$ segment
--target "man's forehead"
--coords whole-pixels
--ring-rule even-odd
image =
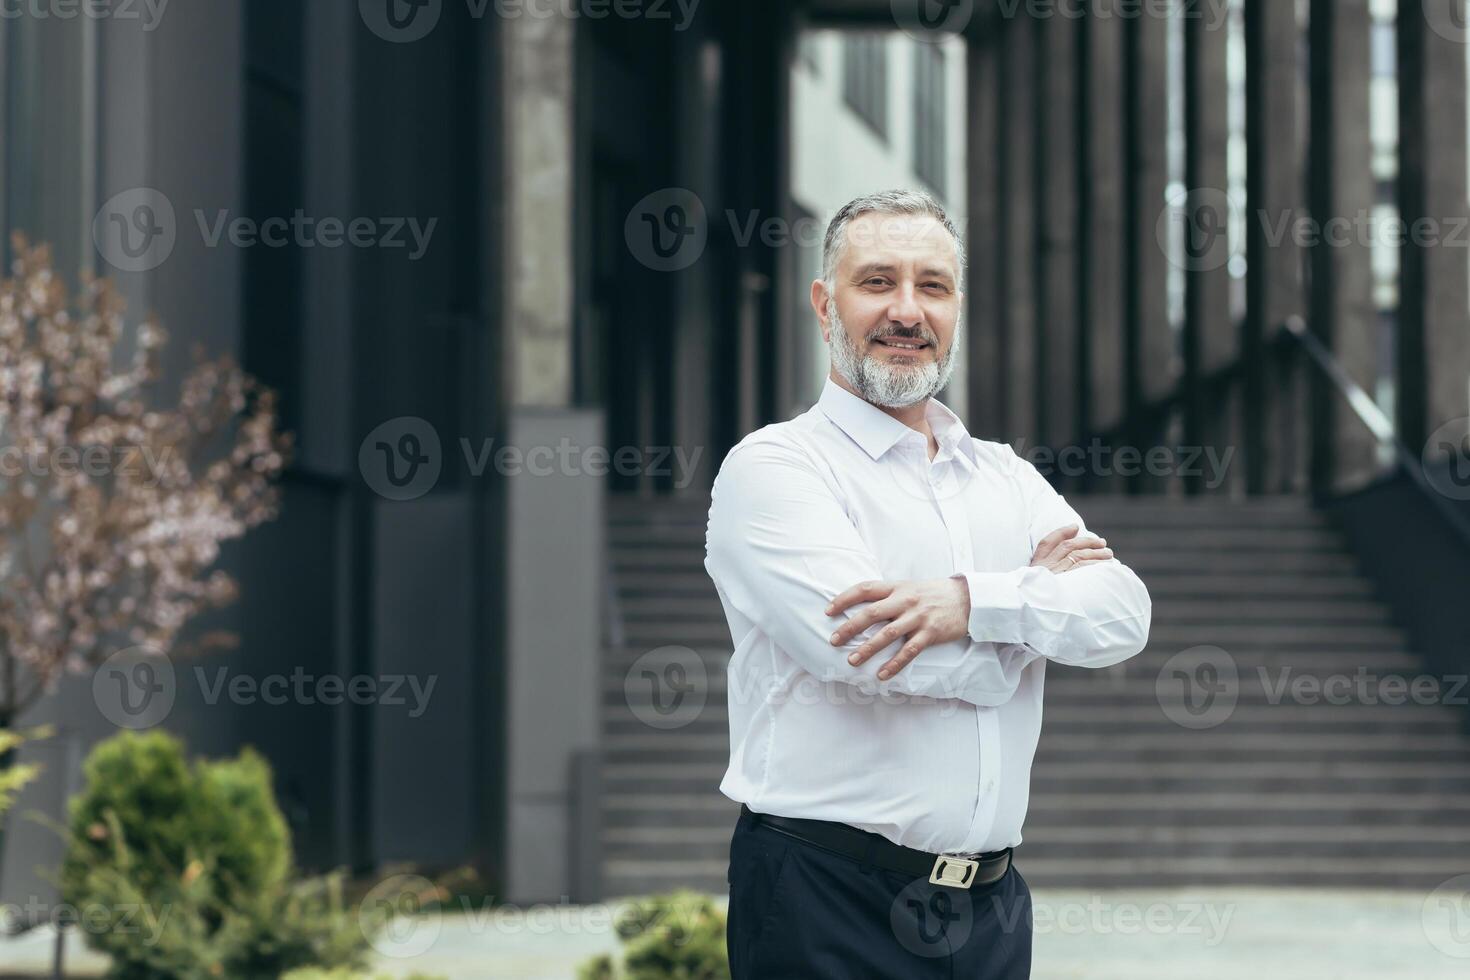
[[[946,228],[929,214],[886,214],[873,212],[861,216],[849,223],[845,236],[845,251],[842,264],[868,263],[882,257],[902,258],[909,257],[941,257],[951,263],[955,262],[954,245]]]

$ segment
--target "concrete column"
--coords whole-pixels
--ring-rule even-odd
[[[1082,269],[1078,329],[1088,390],[1087,429],[1094,433],[1113,431],[1121,421],[1124,404],[1124,274],[1125,258],[1124,211],[1126,202],[1124,166],[1125,107],[1124,72],[1124,22],[1116,16],[1097,16],[1094,12],[1082,22],[1080,135],[1082,140],[1081,209],[1081,253]],[[1117,14],[1116,1],[1107,13]]]
[[[1401,437],[1417,452],[1437,429],[1430,455],[1442,459],[1444,444],[1457,445],[1466,435],[1465,418],[1470,412],[1470,300],[1467,296],[1467,268],[1464,223],[1467,219],[1466,180],[1466,46],[1470,35],[1449,16],[1431,22],[1430,15],[1455,7],[1464,8],[1463,0],[1439,3],[1432,12],[1416,0],[1401,0],[1398,24],[1399,49],[1400,163],[1399,194],[1401,217],[1410,230],[1421,220],[1440,234],[1433,240],[1410,234],[1402,250],[1399,338],[1398,417]],[[1461,247],[1447,244],[1453,235]]]
[[[571,828],[578,823],[570,783],[574,758],[597,743],[604,562],[602,546],[604,480],[581,468],[548,476],[510,475],[506,489],[505,705],[508,745],[506,799],[506,895],[515,901],[549,900],[570,894],[574,875],[567,856]],[[505,382],[513,392],[506,440],[519,448],[602,445],[607,440],[602,413],[574,407],[574,313],[571,283],[576,253],[572,211],[575,126],[574,18],[557,16],[509,18],[503,21],[501,53],[505,68],[502,109],[505,203],[503,341],[507,349]]]
[[[1370,213],[1375,198],[1369,163],[1371,149],[1368,112],[1369,84],[1369,13],[1367,0],[1314,0],[1311,6],[1311,157],[1309,188],[1311,212],[1321,231],[1311,251],[1312,276],[1311,325],[1354,379],[1367,390],[1373,390],[1377,372],[1377,317],[1373,300],[1370,246],[1353,231],[1360,216]],[[1314,371],[1312,472],[1314,486],[1327,491],[1346,491],[1367,483],[1377,471],[1377,447],[1371,433],[1320,376]]]
[[[506,203],[506,323],[514,325],[504,336],[509,353],[505,382],[511,386],[513,404],[527,406],[566,406],[571,402],[573,383],[573,292],[571,288],[574,121],[574,19],[558,15],[507,17],[502,28],[507,98],[505,105]]]
[[[1125,52],[1122,85],[1125,102],[1124,138],[1125,180],[1123,275],[1124,290],[1125,400],[1130,423],[1126,442],[1142,451],[1161,442],[1163,435],[1160,421],[1146,413],[1146,408],[1172,392],[1177,372],[1174,335],[1168,320],[1167,299],[1168,259],[1165,242],[1157,233],[1168,181],[1167,140],[1167,22],[1162,18],[1147,16],[1127,21],[1124,27]],[[1158,490],[1154,480],[1142,475],[1134,481],[1133,490]]]
[[[1000,20],[997,25],[1003,87],[999,116],[1001,156],[997,222],[1005,246],[998,257],[999,280],[998,325],[1005,373],[1005,439],[1032,446],[1042,437],[1038,425],[1037,318],[1036,295],[1037,255],[1035,111],[1041,97],[1034,88],[1036,74],[1033,38],[1037,24],[1026,17]]]
[[[968,424],[973,433],[992,439],[1007,439],[1005,403],[1008,372],[1002,358],[1005,347],[1001,333],[1005,319],[1000,307],[1004,301],[1001,256],[1007,249],[1002,223],[1001,182],[1005,149],[1001,131],[1002,101],[1003,41],[993,31],[973,40],[967,48],[967,101],[968,239],[969,256],[966,341],[968,368],[970,374]]]
[[[1247,72],[1247,199],[1246,203],[1247,315],[1242,341],[1242,356],[1245,368],[1243,397],[1246,485],[1251,494],[1287,489],[1291,449],[1284,441],[1286,394],[1268,347],[1271,335],[1288,316],[1303,314],[1301,253],[1290,234],[1272,244],[1266,233],[1285,216],[1296,217],[1301,208],[1301,145],[1295,93],[1299,83],[1298,30],[1294,5],[1272,0],[1246,0],[1244,11]]]
[[[1036,40],[1037,146],[1035,196],[1038,232],[1041,236],[1037,285],[1038,363],[1038,411],[1043,438],[1057,450],[1081,437],[1080,363],[1077,332],[1077,298],[1079,290],[1078,227],[1077,62],[1079,27],[1072,17],[1049,16],[1035,21]]]
[[[1228,198],[1228,97],[1226,67],[1226,20],[1193,16],[1184,20],[1185,47],[1184,82],[1186,145],[1185,182],[1189,192],[1185,260],[1187,264],[1184,337],[1185,382],[1184,441],[1187,445],[1223,448],[1229,441],[1231,404],[1204,380],[1234,359],[1238,343],[1230,311],[1227,235],[1231,211]],[[1199,479],[1185,478],[1186,489],[1194,492],[1201,488]]]

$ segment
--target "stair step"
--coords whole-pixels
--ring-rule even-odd
[[[1332,599],[1302,600],[1292,598],[1256,599],[1237,601],[1202,600],[1197,598],[1155,600],[1152,612],[1154,625],[1185,624],[1208,624],[1225,625],[1244,622],[1270,622],[1324,625],[1345,622],[1386,625],[1390,619],[1389,609],[1383,604],[1349,596]],[[724,626],[723,607],[711,589],[710,594],[653,596],[649,595],[620,596],[619,605],[626,623],[702,621]]]
[[[1461,707],[1414,703],[1363,703],[1360,671],[1380,700],[1403,694],[1379,686],[1388,676],[1413,680],[1428,671],[1330,519],[1301,498],[1137,498],[1096,496],[1068,498],[1148,585],[1154,604],[1149,647],[1123,664],[1099,670],[1047,664],[1045,723],[1033,764],[1028,819],[1016,866],[1035,887],[1105,888],[1209,885],[1432,888],[1446,878],[1444,856],[1470,847],[1470,748]],[[717,594],[703,566],[708,500],[695,495],[668,503],[613,498],[609,505],[608,542],[623,642],[603,652],[602,765],[605,894],[635,894],[679,885],[725,891],[729,840],[739,807],[718,791],[729,761],[727,668],[732,644]],[[1184,704],[1159,677],[1177,653],[1195,646],[1219,646],[1235,662],[1235,707],[1221,725],[1200,730],[1183,729],[1164,712]],[[660,731],[641,720],[653,711],[652,689],[631,668],[681,662],[704,705],[683,727]],[[1304,692],[1291,686],[1305,677],[1338,685]]]
[[[1232,574],[1198,568],[1146,582],[1155,603],[1175,596],[1206,601],[1239,601],[1252,598],[1323,597],[1353,599],[1373,596],[1373,586],[1366,579],[1339,569],[1306,577],[1250,571]],[[615,576],[618,595],[623,598],[673,598],[692,597],[718,599],[714,587],[702,565],[689,565],[682,570],[670,571],[654,567],[626,570]]]

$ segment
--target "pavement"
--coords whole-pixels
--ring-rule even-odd
[[[1095,891],[1034,889],[1034,978],[1040,980],[1353,980],[1357,978],[1429,980],[1470,977],[1470,908],[1463,903],[1463,884],[1454,897],[1415,892],[1224,888]],[[573,980],[577,965],[597,953],[615,953],[619,944],[611,926],[618,905],[548,905],[489,909],[472,906],[397,929],[378,943],[377,972],[400,978],[415,972],[443,975],[451,980]],[[0,940],[0,976],[49,977],[54,935],[38,929],[24,937]],[[68,939],[67,977],[100,976],[105,963],[83,949],[74,931]]]

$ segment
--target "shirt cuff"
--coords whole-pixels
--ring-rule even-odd
[[[1021,580],[1027,569],[1023,568],[1008,572],[957,572],[952,577],[966,580],[970,598],[969,633],[972,641],[1017,644],[1023,643],[1022,628],[1022,615],[1023,599],[1020,586]]]

